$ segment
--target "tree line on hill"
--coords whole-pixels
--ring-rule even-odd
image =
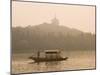
[[[25,51],[27,52],[31,50],[40,50],[53,49],[57,49],[72,50],[94,50],[95,48],[95,34],[87,33],[80,31],[79,31],[76,29],[71,29],[67,27],[57,26],[52,26],[43,24],[41,25],[34,26],[20,27],[13,27],[12,30],[12,46],[13,52],[25,52]],[[49,26],[51,27],[48,27]],[[52,30],[53,29],[55,30]]]

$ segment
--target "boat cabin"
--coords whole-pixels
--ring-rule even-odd
[[[59,50],[45,50],[45,58],[50,59],[56,59],[62,57],[60,55],[61,51]]]

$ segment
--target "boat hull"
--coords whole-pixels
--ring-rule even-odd
[[[61,61],[69,59],[67,58],[69,57],[61,58],[51,58],[53,59],[49,58],[50,59],[45,58],[41,58],[29,57],[29,59],[31,59],[35,61],[36,62],[44,62],[57,61]]]

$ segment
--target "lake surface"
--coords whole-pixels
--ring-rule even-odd
[[[64,56],[67,56],[68,58],[68,60],[60,61],[56,62],[58,61],[50,62],[48,62],[34,63],[34,61],[30,59],[27,58],[32,55],[36,56],[35,55],[34,53],[18,53],[11,55],[13,56],[12,59],[12,73],[20,73],[35,72],[41,72],[56,71],[69,70],[73,70],[88,69],[95,69],[95,50],[86,50],[82,51],[78,50],[73,50],[75,51],[65,51],[61,54]]]

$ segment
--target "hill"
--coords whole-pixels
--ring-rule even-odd
[[[81,31],[76,29],[70,28],[64,26],[58,25],[54,25],[46,23],[42,23],[44,24],[35,25],[35,26],[19,27],[13,27],[12,30],[12,46],[13,52],[25,52],[33,50],[37,50],[37,49],[41,50],[50,49],[57,49],[72,50],[91,50],[95,49],[95,34],[87,33]]]

